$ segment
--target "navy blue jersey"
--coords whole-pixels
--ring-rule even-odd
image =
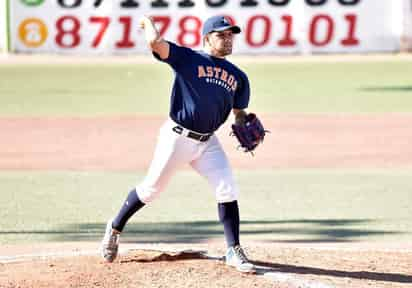
[[[241,70],[227,60],[211,56],[201,51],[195,51],[189,48],[178,46],[170,42],[170,50],[168,58],[163,60],[154,52],[154,56],[158,59],[169,64],[173,68],[175,75],[171,96],[170,115],[171,119],[186,128],[201,133],[211,133],[217,130],[227,119],[232,109],[244,109],[248,107],[250,91],[248,78]]]

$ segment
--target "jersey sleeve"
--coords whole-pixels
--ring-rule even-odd
[[[235,93],[233,109],[245,109],[248,107],[250,95],[250,87],[248,78],[242,71],[241,76],[241,82],[237,89]]]
[[[184,59],[188,59],[187,56],[189,56],[192,50],[188,48],[179,46],[175,44],[172,42],[167,41],[169,44],[169,54],[168,58],[164,59],[161,59],[159,55],[155,52],[152,52],[153,56],[160,61],[164,62],[170,65],[174,68],[176,68],[180,63],[184,61]]]

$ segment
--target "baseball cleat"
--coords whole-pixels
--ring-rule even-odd
[[[112,220],[109,220],[107,224],[105,234],[101,244],[101,254],[104,259],[108,262],[113,262],[117,256],[120,236],[120,232],[112,228]]]
[[[253,273],[255,272],[255,268],[253,264],[249,262],[249,261],[243,250],[240,245],[236,245],[238,246],[231,247],[227,250],[225,260],[227,265],[235,267],[238,271],[245,273]]]

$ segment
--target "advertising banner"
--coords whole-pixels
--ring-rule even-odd
[[[142,32],[138,27],[138,20],[143,15],[152,15],[164,38],[182,45],[198,49],[202,44],[201,29],[203,21],[210,16],[222,13],[244,30],[236,37],[235,52],[242,54],[277,54],[391,52],[399,50],[402,30],[403,1],[381,0],[222,0],[154,0],[150,1],[136,0],[16,0],[11,2],[11,49],[16,52],[39,53],[88,54],[127,54],[147,52]]]
[[[0,0],[0,53],[6,52],[7,50],[7,34],[6,23],[7,19],[6,8],[6,0]]]
[[[412,0],[404,0],[404,9],[403,26],[402,45],[402,50],[412,51]]]

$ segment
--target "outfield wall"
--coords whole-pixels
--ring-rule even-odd
[[[405,51],[412,51],[412,0],[404,0],[404,6],[403,11],[404,9],[403,26],[403,32],[401,44],[401,49]]]
[[[3,53],[7,51],[7,31],[6,26],[7,20],[6,22],[7,17],[6,10],[6,0],[0,0],[0,53]]]
[[[238,36],[234,52],[241,54],[291,54],[397,52],[412,38],[411,11],[411,0],[238,0],[154,0],[150,1],[136,0],[20,0],[10,2],[11,51],[18,53],[106,54],[132,54],[147,53],[142,31],[137,28],[137,21],[143,15],[152,15],[165,38],[179,44],[197,49],[201,47],[201,22],[212,14],[224,14],[243,29],[243,33]]]

